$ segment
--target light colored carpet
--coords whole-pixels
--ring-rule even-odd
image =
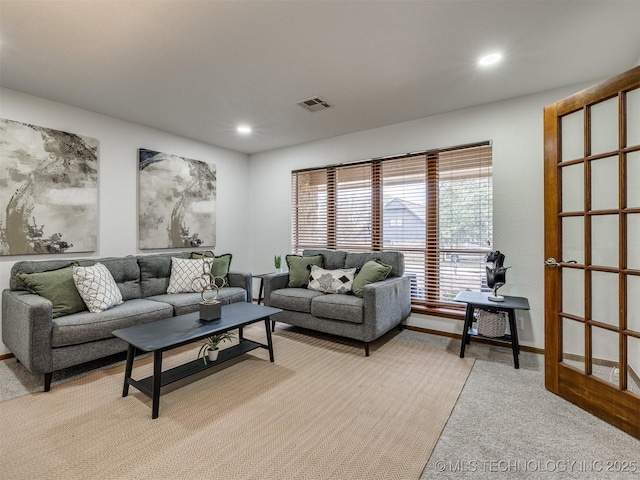
[[[465,353],[476,358],[473,369],[422,475],[423,480],[470,478],[477,480],[510,480],[514,479],[549,480],[588,479],[609,480],[640,479],[640,441],[548,391],[544,388],[544,355],[522,351],[520,355],[520,369],[514,369],[511,348],[484,344],[472,341]],[[396,338],[423,344],[455,354],[459,354],[460,340],[405,330]]]
[[[121,397],[124,366],[120,365],[98,370],[54,387],[50,392],[25,395],[2,402],[0,410],[0,457],[2,461],[2,478],[85,478],[134,479],[138,478],[245,479],[418,479],[446,423],[475,360],[387,336],[372,346],[372,356],[364,358],[361,345],[283,329],[274,335],[276,363],[269,363],[267,351],[260,349],[206,377],[161,396],[159,419],[151,420],[150,400],[132,387],[128,398]],[[166,357],[165,369],[196,356],[197,346]],[[143,377],[151,372],[151,357],[137,360],[133,378]],[[257,329],[246,329],[247,336],[264,342],[264,333]]]

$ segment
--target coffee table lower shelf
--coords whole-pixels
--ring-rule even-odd
[[[206,366],[201,358],[197,359],[162,372],[161,377],[160,388],[184,379],[242,355],[258,348],[268,348],[267,346],[247,339],[244,339],[237,345],[220,350],[217,361],[208,361]],[[151,398],[154,398],[153,389],[153,383],[154,375],[138,380],[129,377],[125,378],[125,382]]]
[[[158,419],[161,388],[230,360],[258,348],[268,349],[270,362],[274,363],[274,353],[270,326],[271,316],[283,312],[279,309],[245,302],[222,305],[220,318],[214,321],[205,321],[200,319],[199,311],[136,325],[113,331],[112,335],[121,339],[128,343],[128,349],[122,397],[127,397],[130,385],[152,398],[152,419]],[[238,329],[238,344],[220,351],[218,359],[205,365],[202,359],[195,359],[184,364],[162,371],[163,352],[202,340],[211,336],[228,332]],[[153,352],[153,375],[140,380],[132,379],[134,359],[137,351]],[[264,344],[244,338],[243,327],[259,322],[264,324],[267,342]]]

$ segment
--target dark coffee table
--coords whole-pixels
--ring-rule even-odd
[[[124,340],[129,344],[126,365],[123,392],[122,397],[128,396],[129,384],[153,399],[152,418],[157,418],[159,414],[159,400],[162,387],[183,379],[258,348],[264,348],[269,351],[270,361],[274,362],[273,343],[269,326],[270,316],[280,313],[281,309],[241,302],[222,306],[222,315],[220,319],[212,321],[200,320],[198,312],[173,317],[114,331],[113,335]],[[162,358],[163,352],[203,339],[212,335],[227,332],[238,328],[239,344],[221,350],[217,360],[205,365],[201,358],[162,372]],[[131,377],[134,359],[137,351],[154,352],[154,371],[152,376],[137,381]],[[267,345],[243,338],[243,327],[264,320],[267,341]]]

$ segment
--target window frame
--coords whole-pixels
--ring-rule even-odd
[[[478,152],[479,163],[478,172],[486,171],[467,178],[489,178],[490,206],[489,220],[491,225],[487,248],[463,249],[460,253],[476,255],[484,255],[490,251],[493,240],[493,212],[492,208],[493,186],[492,141],[487,141],[452,147],[331,165],[321,167],[292,170],[292,252],[300,254],[306,248],[319,248],[340,249],[354,251],[373,251],[396,250],[406,252],[414,251],[425,255],[424,266],[424,300],[412,296],[412,311],[430,315],[463,318],[465,306],[440,299],[441,291],[441,255],[443,250],[449,252],[453,249],[443,249],[440,243],[438,206],[439,202],[440,173],[442,169],[440,163],[441,155],[459,151],[472,151],[479,148]],[[410,248],[399,245],[385,248],[383,238],[384,234],[383,211],[384,180],[383,167],[384,162],[395,160],[413,159],[425,156],[426,216],[424,245],[417,248]],[[370,200],[370,220],[371,230],[367,246],[359,245],[340,244],[338,237],[340,217],[337,201],[341,185],[337,178],[340,173],[350,169],[356,173],[360,167],[369,168],[371,185]],[[326,202],[316,202],[316,207],[326,204],[326,216],[325,231],[316,236],[320,241],[310,242],[305,219],[310,218],[320,219],[320,214],[315,215],[300,211],[301,200],[300,198],[299,179],[306,175],[317,176],[317,185],[322,185],[323,172],[325,172]],[[351,175],[350,179],[364,184],[364,176]],[[300,224],[305,225],[305,234],[301,235]],[[361,203],[367,203],[363,196]],[[455,167],[448,166],[453,172]]]

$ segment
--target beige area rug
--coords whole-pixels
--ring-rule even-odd
[[[0,455],[3,480],[36,478],[72,479],[418,479],[450,415],[475,360],[388,337],[373,344],[371,357],[364,357],[361,344],[336,341],[320,335],[307,335],[295,329],[280,329],[274,336],[276,363],[269,363],[267,350],[259,349],[215,369],[215,373],[161,395],[159,419],[151,420],[150,399],[131,386],[128,398],[121,398],[124,365],[106,368],[57,386],[47,393],[39,392],[0,403]],[[190,346],[165,356],[164,368],[196,358],[197,346]],[[151,373],[151,356],[135,360],[134,379]],[[253,327],[245,330],[247,337],[264,342],[264,331]]]

